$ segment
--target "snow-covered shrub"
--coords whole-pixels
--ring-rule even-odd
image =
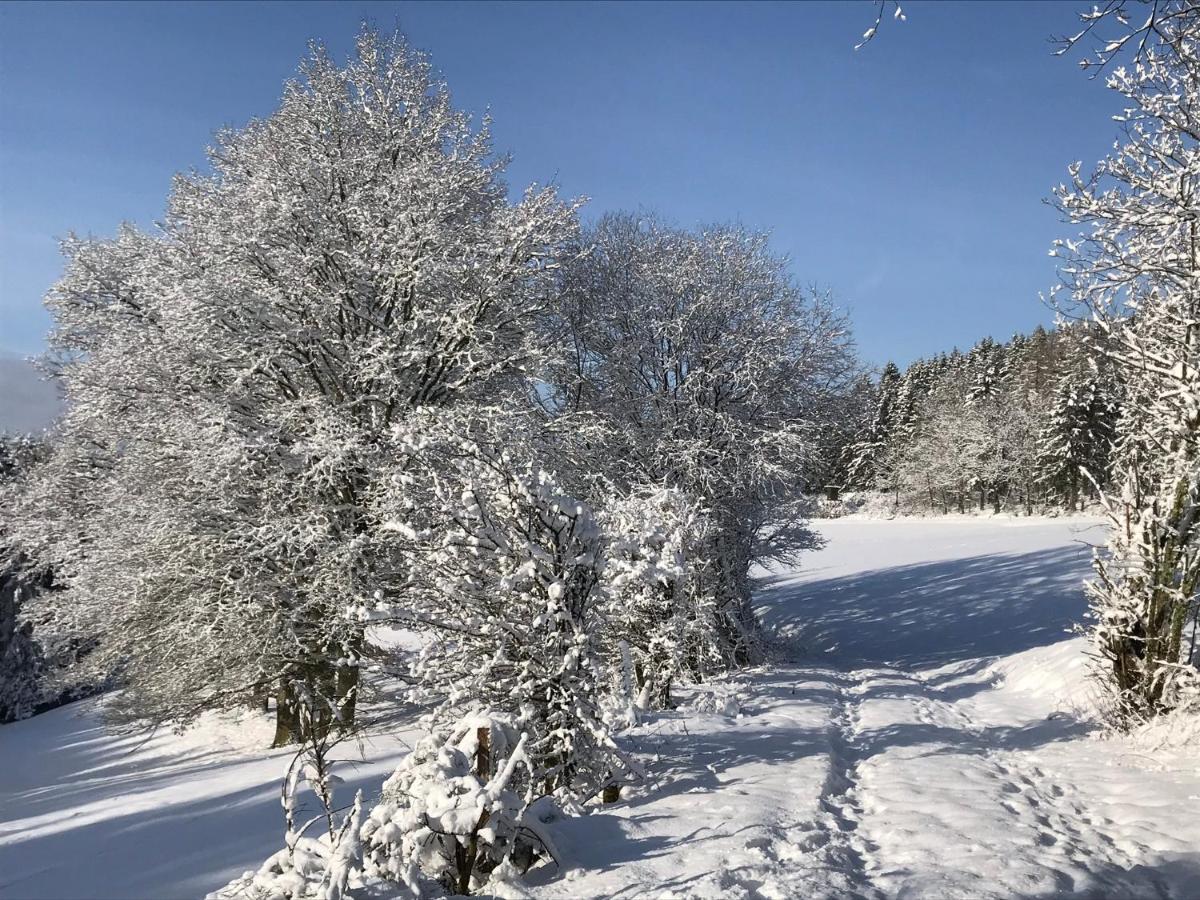
[[[735,718],[742,712],[741,696],[735,687],[727,684],[713,684],[696,690],[695,695],[687,705],[691,709],[697,712],[718,715]]]
[[[564,493],[550,474],[480,440],[446,433],[437,445],[424,445],[413,464],[433,466],[423,477],[433,486],[427,500],[414,509],[407,485],[402,486],[397,504],[413,518],[384,524],[405,554],[413,612],[407,624],[426,630],[428,638],[411,668],[420,694],[441,698],[441,718],[455,720],[465,711],[484,708],[509,714],[529,737],[525,750],[539,790],[572,801],[586,800],[627,767],[609,732],[600,698],[611,682],[601,647],[605,632],[604,535],[589,505]]]
[[[607,590],[606,642],[621,673],[622,690],[642,709],[669,705],[671,684],[681,678],[701,679],[721,666],[720,629],[710,561],[706,557],[710,525],[698,504],[672,489],[643,489],[627,498],[613,502],[604,510],[603,521],[608,535],[604,577]]]
[[[355,896],[403,900],[442,892],[464,895],[515,881],[539,861],[558,859],[545,824],[562,813],[549,797],[535,797],[534,770],[525,751],[528,739],[509,715],[480,713],[464,717],[447,730],[426,735],[383,784],[379,799],[364,815],[361,790],[340,823],[336,822],[332,794],[334,781],[323,760],[308,750],[297,755],[283,785],[285,847],[264,862],[209,896],[209,900],[344,900]],[[303,780],[320,800],[321,811],[306,822],[297,823],[297,795]],[[306,835],[310,827],[325,821],[328,833],[317,838]]]
[[[512,717],[474,714],[466,717],[447,735],[426,737],[401,762],[395,772],[384,784],[380,801],[370,812],[361,830],[366,876],[413,884],[418,873],[440,883],[451,893],[468,894],[485,887],[490,880],[520,876],[539,858],[552,854],[550,841],[530,807],[533,768],[524,750],[528,738],[519,733]]]
[[[309,728],[303,745],[293,758],[283,781],[281,797],[284,819],[284,847],[270,857],[256,870],[246,872],[221,889],[208,895],[208,900],[351,900],[350,888],[367,888],[360,830],[362,822],[362,791],[357,792],[352,805],[339,824],[336,820],[334,792],[341,779],[331,771],[336,762],[329,754],[340,741],[339,736]],[[303,784],[310,788],[319,805],[319,811],[304,822],[298,822],[298,795]],[[387,891],[388,900],[403,900],[420,896],[416,879],[400,879]],[[326,825],[326,835],[311,837],[308,831],[322,823]]]
[[[337,832],[327,840],[293,836],[286,847],[273,855],[256,871],[248,871],[222,888],[207,895],[205,900],[352,900],[358,888],[368,887],[369,880],[363,876],[362,848],[360,832],[362,797],[360,791]],[[385,896],[390,900],[414,900],[421,895],[415,884],[399,881],[389,886]]]
[[[338,824],[335,797],[336,786],[343,781],[333,770],[338,763],[330,754],[346,735],[312,728],[310,722],[303,722],[303,743],[292,759],[283,780],[281,795],[284,825],[284,847],[266,860],[257,870],[247,872],[210,896],[208,900],[351,900],[350,889],[369,889],[371,880],[364,865],[362,839],[362,791],[358,791],[348,812]],[[385,894],[388,900],[403,900],[420,896],[415,866],[403,871],[398,866]],[[299,796],[302,786],[309,788],[318,805],[316,814],[301,822]],[[326,834],[314,838],[308,832],[324,823]],[[308,703],[297,710],[302,717],[311,714],[312,705]]]
[[[837,500],[824,500],[818,501],[817,507],[821,516],[827,518],[838,518],[846,516],[857,516],[865,518],[894,518],[897,514],[896,495],[877,491],[845,491],[840,493]]]

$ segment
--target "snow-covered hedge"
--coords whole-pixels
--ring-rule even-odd
[[[538,793],[534,767],[525,751],[529,736],[519,732],[513,718],[503,715],[478,714],[464,717],[450,731],[427,735],[401,761],[364,817],[361,791],[339,826],[334,827],[332,813],[312,819],[329,822],[328,834],[317,839],[304,836],[307,826],[288,830],[284,847],[255,871],[247,872],[212,895],[209,900],[339,900],[356,896],[407,898],[444,891],[451,894],[470,894],[519,879],[532,865],[557,858],[546,823],[561,814],[553,800]],[[292,809],[297,785],[294,778],[285,792],[285,807]],[[332,799],[316,784],[313,788],[328,810]]]

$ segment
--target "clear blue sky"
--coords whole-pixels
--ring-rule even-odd
[[[1051,55],[1047,37],[1070,30],[1080,4],[904,2],[907,23],[888,21],[877,40],[856,53],[851,47],[875,16],[870,2],[773,4],[373,4],[347,3],[0,4],[0,351],[38,353],[49,322],[39,300],[61,268],[55,239],[70,230],[108,236],[122,219],[148,226],[161,214],[172,172],[200,165],[213,129],[270,112],[312,37],[345,54],[361,21],[403,29],[446,75],[460,108],[493,112],[496,148],[512,153],[511,186],[555,180],[566,194],[590,196],[587,215],[618,208],[648,208],[684,225],[731,220],[772,231],[775,250],[789,255],[797,279],[830,289],[851,312],[862,355],[870,362],[906,361],[991,334],[999,338],[1052,318],[1037,297],[1055,278],[1048,243],[1065,229],[1042,201],[1073,159],[1096,160],[1115,136],[1115,97],[1071,62]]]

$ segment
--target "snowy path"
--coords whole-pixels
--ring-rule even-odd
[[[603,815],[567,824],[579,831],[570,854],[582,867],[537,891],[539,896],[895,898],[1196,898],[1200,896],[1200,768],[1195,751],[1163,753],[1152,762],[1135,743],[1094,738],[1078,707],[1086,700],[1081,643],[1063,632],[1083,611],[1080,582],[1089,569],[1086,542],[1100,537],[1088,522],[844,522],[823,523],[830,547],[807,560],[804,571],[766,578],[760,594],[767,623],[783,636],[793,661],[733,679],[745,708],[739,719],[681,713],[659,725],[658,742],[675,756],[659,787]],[[615,856],[627,834],[640,843],[627,862]],[[701,767],[714,774],[708,784],[694,778]]]
[[[763,575],[758,596],[766,623],[780,638],[780,661],[701,689],[687,704],[640,727],[631,738],[650,764],[654,779],[598,814],[556,825],[567,871],[543,873],[530,888],[536,897],[953,898],[1200,898],[1200,750],[1149,750],[1142,742],[1095,739],[1080,709],[1087,701],[1080,642],[1063,632],[1083,612],[1080,582],[1089,567],[1085,542],[1101,538],[1085,521],[860,521],[823,522],[830,545],[805,559],[802,571]],[[157,736],[146,744],[107,733],[83,704],[0,729],[0,898],[199,897],[263,858],[279,846],[278,781],[284,755],[254,749],[262,735],[222,731]],[[397,735],[371,745],[349,788],[376,789],[403,748]]]

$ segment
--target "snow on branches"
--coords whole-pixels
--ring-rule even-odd
[[[125,227],[114,241],[67,241],[68,271],[47,299],[56,319],[54,350],[69,399],[57,465],[49,467],[44,491],[31,493],[22,541],[59,566],[72,622],[101,641],[92,663],[122,673],[130,715],[180,719],[206,707],[239,705],[274,694],[280,714],[279,742],[300,739],[296,704],[311,704],[314,728],[354,721],[361,664],[373,651],[356,612],[395,565],[393,544],[365,517],[370,498],[396,465],[391,430],[417,407],[449,407],[483,395],[495,400],[520,389],[521,372],[540,351],[535,325],[552,295],[553,273],[575,231],[574,209],[549,190],[531,190],[511,204],[485,126],[473,130],[425,59],[401,41],[363,31],[354,57],[342,68],[317,47],[273,115],[219,135],[209,173],[176,177],[162,233],[150,236]]]
[[[631,492],[645,485],[672,488],[703,505],[710,525],[705,553],[712,565],[709,582],[724,628],[723,653],[729,663],[754,658],[761,650],[749,598],[748,570],[752,560],[769,561],[812,546],[815,539],[804,523],[816,458],[816,437],[837,398],[848,389],[856,372],[845,320],[821,297],[807,294],[793,285],[783,260],[770,253],[765,236],[729,226],[691,233],[631,215],[610,215],[583,236],[590,250],[564,268],[560,324],[562,351],[543,372],[540,396],[552,423],[562,431],[579,431],[581,439],[565,438],[578,467],[598,479],[598,491]]]
[[[604,517],[609,536],[605,576],[609,597],[609,656],[620,663],[620,692],[640,709],[669,707],[671,684],[680,680],[702,680],[722,667],[719,614],[712,584],[711,561],[704,555],[712,527],[696,502],[671,489],[648,488],[609,505]]]
[[[1119,3],[1084,17],[1085,29],[1070,42],[1082,41],[1100,27],[1119,27],[1119,35],[1097,51],[1101,63],[1114,65],[1106,82],[1126,100],[1122,139],[1087,177],[1078,163],[1070,167],[1070,181],[1055,190],[1055,202],[1067,221],[1081,228],[1077,238],[1057,242],[1051,254],[1059,258],[1063,294],[1093,315],[1106,335],[1104,354],[1123,380],[1128,399],[1113,458],[1118,484],[1107,504],[1114,525],[1107,551],[1096,558],[1097,579],[1089,586],[1095,623],[1091,635],[1113,698],[1114,719],[1123,727],[1195,698],[1198,677],[1194,647],[1184,640],[1184,628],[1200,614],[1195,593],[1200,585],[1200,239],[1200,8],[1189,2],[1152,3],[1147,21],[1132,23]],[[1117,58],[1126,47],[1133,58]]]
[[[383,527],[400,536],[409,579],[405,602],[412,611],[409,621],[430,636],[414,662],[413,675],[421,690],[442,697],[444,714],[454,718],[475,706],[510,713],[531,736],[526,751],[543,790],[571,800],[588,798],[630,768],[611,738],[600,701],[608,682],[602,651],[606,622],[605,536],[589,505],[564,493],[552,475],[480,440],[450,435],[437,446],[427,446],[415,465],[428,467],[423,476],[431,488],[428,504],[413,522],[391,521]]]
[[[406,757],[384,785],[380,802],[373,808],[362,830],[366,873],[391,881],[414,884],[418,873],[440,883],[452,893],[467,894],[489,884],[523,874],[536,860],[554,857],[553,845],[539,818],[557,814],[543,801],[536,800],[531,778],[534,767],[526,753],[527,735],[520,733],[512,719],[495,715],[473,715],[460,720],[448,734],[427,737]]]

